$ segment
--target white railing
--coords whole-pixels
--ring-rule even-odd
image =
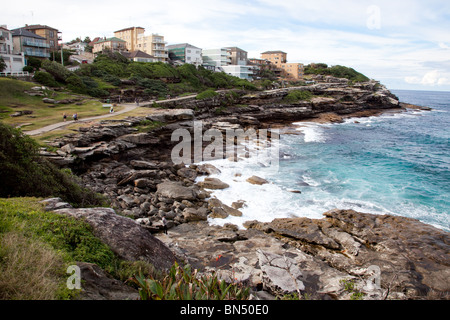
[[[29,72],[27,71],[21,71],[19,72],[0,72],[0,77],[12,76],[16,76],[20,77],[29,76]]]

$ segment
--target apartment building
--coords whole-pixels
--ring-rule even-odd
[[[286,53],[282,51],[267,51],[262,53],[261,54],[261,59],[271,61],[269,62],[280,68],[281,68],[281,64],[286,63],[287,61],[287,53]]]
[[[281,64],[282,72],[281,74],[283,79],[290,80],[298,80],[303,78],[304,72],[304,65],[300,63],[283,63],[285,64]]]
[[[145,29],[141,27],[129,27],[131,28],[127,28],[120,30],[114,32],[114,36],[125,41],[126,41],[126,47],[128,51],[132,52],[138,50],[137,46],[138,40],[138,36],[145,33]]]
[[[237,47],[228,47],[226,48],[230,57],[231,65],[248,65],[248,52]]]
[[[12,32],[6,28],[3,24],[0,28],[0,56],[6,64],[6,68],[3,71],[4,74],[11,74],[18,73],[22,72],[25,65],[25,60],[24,53],[20,52],[15,54],[13,48],[14,48],[13,41]]]
[[[286,80],[300,80],[303,76],[304,66],[300,63],[287,63],[287,53],[280,51],[268,51],[261,53],[261,60],[267,60],[272,67],[268,70],[271,70],[278,78]]]
[[[157,34],[153,34],[146,36],[143,34],[139,34],[137,41],[137,50],[140,50],[148,54],[153,56],[157,62],[161,62],[168,63],[168,52],[166,48],[167,42],[164,41],[164,36]]]
[[[108,49],[114,51],[118,51],[118,52],[127,50],[126,49],[126,41],[123,40],[115,37],[110,37],[112,38],[105,38],[101,39],[94,43],[92,53],[97,53],[101,52],[105,49]]]
[[[220,71],[221,71],[221,67],[226,66],[231,64],[231,58],[227,48],[217,48],[213,49],[205,49],[202,51],[203,61],[203,65],[208,68],[213,70]]]
[[[44,59],[50,57],[50,46],[46,38],[38,35],[23,28],[20,28],[11,30],[13,39],[14,53],[18,54],[22,52],[24,53],[26,57],[34,57]]]
[[[164,40],[164,36],[156,34],[145,35],[145,28],[139,27],[131,27],[123,29],[114,32],[116,38],[123,39],[126,43],[126,49],[131,52],[138,51],[138,50],[146,53],[154,57],[155,61],[167,63],[168,59],[168,53],[166,47],[166,43]]]
[[[179,44],[170,45],[166,46],[168,53],[172,60],[192,64],[196,66],[202,65],[203,61],[202,56],[202,49],[194,46],[188,43],[183,43]]]
[[[49,46],[50,51],[55,51],[59,50],[59,46],[58,41],[62,40],[57,29],[50,27],[46,25],[25,25],[24,29],[42,37],[46,39]]]

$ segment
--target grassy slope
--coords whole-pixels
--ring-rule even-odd
[[[88,98],[82,105],[68,104],[64,105],[62,104],[55,107],[51,107],[47,104],[42,102],[43,97],[33,97],[23,92],[29,90],[37,84],[29,82],[5,78],[0,78],[0,120],[14,126],[29,123],[24,129],[31,130],[62,121],[62,116],[65,112],[70,120],[73,113],[77,112],[80,118],[103,115],[108,113],[109,109],[103,107],[101,102]],[[79,97],[68,93],[63,93],[48,91],[48,97],[58,100]],[[29,110],[34,112],[30,115],[25,115],[18,117],[10,117],[9,115],[17,111],[22,111]],[[115,111],[120,111],[122,107],[117,107]]]

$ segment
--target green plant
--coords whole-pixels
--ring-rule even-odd
[[[151,277],[146,279],[141,275],[135,276],[129,280],[139,286],[139,293],[142,300],[245,300],[249,298],[249,288],[245,288],[236,283],[227,284],[224,280],[219,280],[216,274],[206,275],[199,275],[198,270],[192,268],[189,264],[182,267],[175,262],[168,274],[161,280],[157,280]]]
[[[42,71],[36,71],[33,78],[35,81],[43,85],[50,87],[59,87],[59,85],[56,81],[55,79],[50,73]]]
[[[342,279],[339,281],[342,286],[343,286],[345,292],[351,293],[350,299],[353,300],[361,300],[364,298],[365,294],[357,289],[355,284],[353,280]]]
[[[0,186],[0,197],[19,196],[58,196],[71,203],[75,206],[97,206],[105,204],[104,197],[80,186],[76,176],[72,175],[60,170],[47,160],[39,156],[38,152],[40,145],[30,137],[24,134],[18,129],[13,128],[3,123],[0,123],[0,175],[2,179]]]
[[[218,95],[220,95],[213,89],[208,89],[198,94],[196,97],[197,100],[202,100],[212,98]]]
[[[313,96],[313,95],[310,91],[296,90],[292,90],[294,91],[290,91],[287,96],[283,98],[283,102],[290,103],[294,103],[300,101],[306,101],[310,100]]]

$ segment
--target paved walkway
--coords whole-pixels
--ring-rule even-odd
[[[76,123],[87,122],[95,120],[102,119],[122,114],[133,110],[138,107],[135,103],[129,104],[120,104],[119,106],[125,107],[121,110],[113,113],[109,113],[104,115],[85,118],[80,119],[76,121],[71,120],[64,122],[60,122],[56,123],[37,129],[23,132],[31,136],[37,135],[61,128],[71,124]],[[105,111],[110,109],[105,108]]]

